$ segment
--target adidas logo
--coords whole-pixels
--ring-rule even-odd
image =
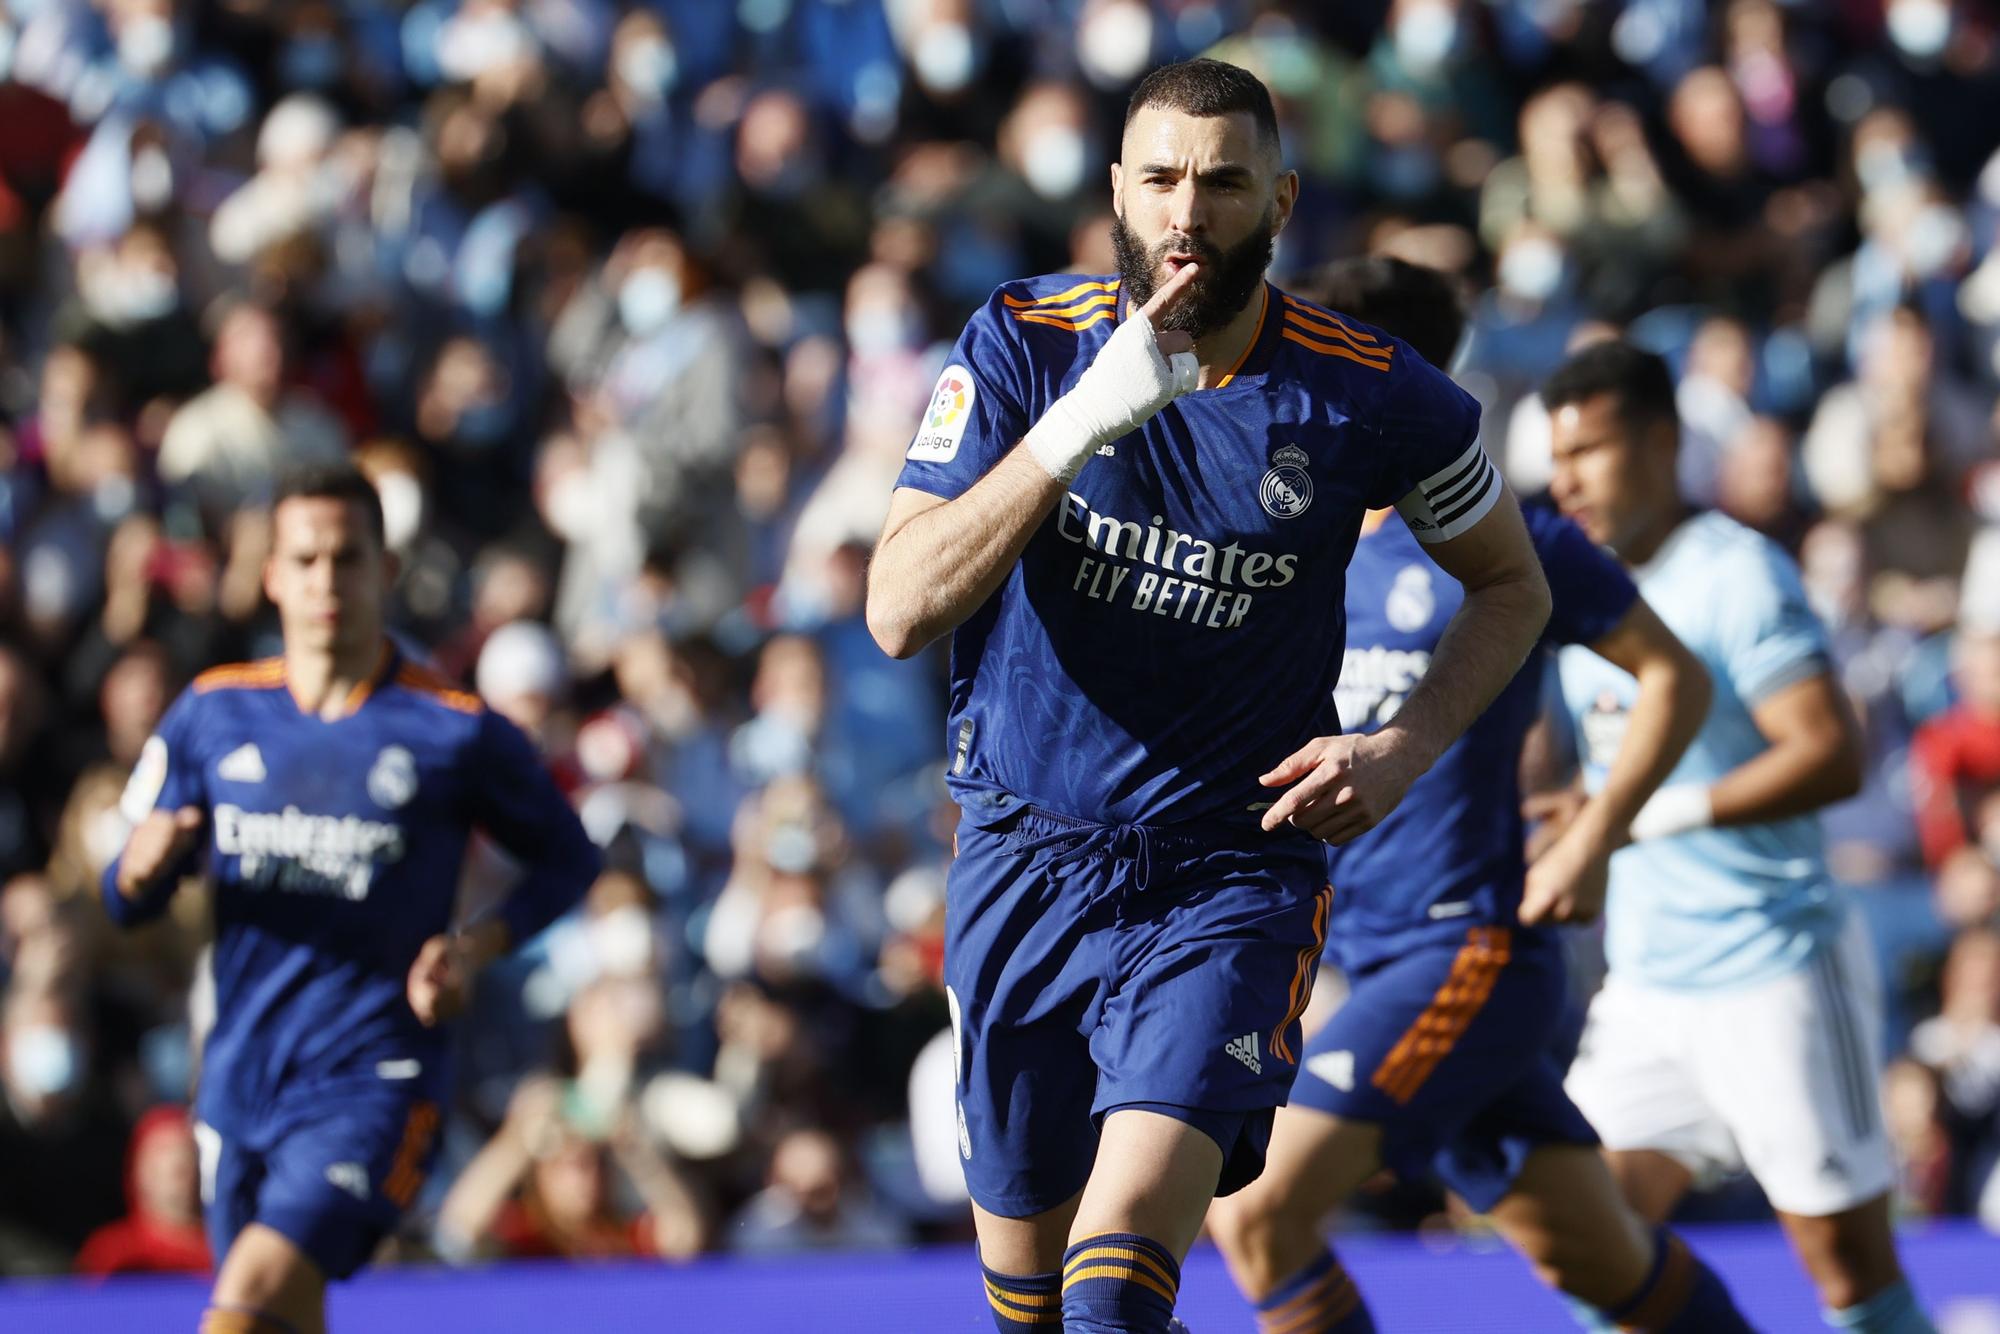
[[[1248,1068],[1252,1073],[1261,1075],[1261,1060],[1259,1054],[1258,1036],[1253,1032],[1231,1040],[1225,1044],[1224,1050]]]
[[[366,1203],[371,1194],[367,1172],[363,1165],[355,1162],[338,1162],[327,1166],[324,1175],[328,1183]]]
[[[1340,1050],[1320,1053],[1308,1059],[1305,1065],[1306,1071],[1340,1091],[1353,1091],[1355,1058],[1351,1051]]]
[[[262,783],[267,775],[260,751],[255,743],[247,743],[228,754],[218,763],[216,772],[218,777],[226,781],[245,783]]]

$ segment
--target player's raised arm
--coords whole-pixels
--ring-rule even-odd
[[[158,732],[146,742],[121,800],[120,811],[134,827],[119,855],[105,868],[100,895],[112,920],[120,926],[136,926],[160,916],[182,878],[194,872],[207,824],[207,799],[201,784],[200,766],[192,757],[187,719],[193,708],[192,697],[186,694],[162,720]]]
[[[934,417],[957,414],[934,438],[924,433],[910,449],[911,461],[943,464],[934,485],[958,492],[951,499],[906,483],[897,489],[869,571],[866,619],[875,640],[891,657],[907,658],[964,622],[998,587],[1078,472],[1099,447],[1134,430],[1180,394],[1196,387],[1199,371],[1189,334],[1154,331],[1159,317],[1198,276],[1198,264],[1181,267],[1142,308],[1122,322],[1072,389],[1054,403],[1014,444],[1006,412],[994,410],[1002,388],[966,364],[975,330],[970,329],[939,390],[964,397],[932,412]],[[954,479],[981,462],[980,446],[1008,451],[970,485],[958,491]],[[957,457],[970,432],[1008,438],[975,440],[973,452],[961,463]],[[964,376],[963,386],[951,387],[953,373]]]
[[[1635,818],[1677,764],[1706,718],[1712,691],[1707,671],[1643,600],[1636,601],[1610,632],[1588,644],[1592,651],[1636,678],[1638,694],[1603,789],[1585,801],[1554,844],[1529,867],[1520,913],[1521,921],[1530,924],[1545,920],[1575,924],[1593,920],[1602,912],[1609,855],[1626,842]]]

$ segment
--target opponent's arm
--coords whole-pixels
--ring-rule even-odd
[[[1823,672],[1792,684],[1763,699],[1750,710],[1753,722],[1769,744],[1765,751],[1726,774],[1706,789],[1712,824],[1720,826],[1766,823],[1805,814],[1856,795],[1864,781],[1864,758],[1859,726],[1849,705],[1830,673]]]
[[[1594,920],[1602,910],[1608,859],[1626,841],[1633,818],[1674,767],[1703,724],[1712,690],[1706,669],[1643,601],[1637,601],[1610,632],[1589,645],[1592,651],[1633,676],[1638,684],[1637,698],[1603,789],[1587,801],[1552,847],[1534,859],[1528,871],[1520,912],[1521,921],[1530,924],[1543,920],[1578,923]]]
[[[1425,548],[1437,564],[1465,587],[1464,601],[1443,634],[1429,669],[1390,723],[1372,734],[1316,738],[1259,779],[1265,787],[1291,786],[1263,815],[1262,826],[1271,831],[1287,820],[1326,842],[1343,843],[1371,829],[1393,809],[1414,782],[1484,710],[1518,670],[1539,637],[1550,613],[1550,592],[1516,503],[1497,478],[1498,499],[1470,529]]]
[[[1101,445],[1129,433],[1198,381],[1199,371],[1187,333],[1154,333],[1157,320],[1195,278],[1199,265],[1181,268],[1143,307],[1120,324],[1074,387],[1054,404],[1007,455],[964,493],[949,501],[906,486],[896,491],[869,569],[865,619],[875,640],[892,657],[907,658],[964,622],[1000,585],[1075,476]]]

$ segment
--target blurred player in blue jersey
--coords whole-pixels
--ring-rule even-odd
[[[1654,1235],[1624,1204],[1549,1050],[1564,1009],[1564,956],[1548,921],[1590,921],[1601,908],[1606,863],[1628,824],[1695,734],[1708,701],[1704,671],[1643,602],[1622,567],[1546,506],[1523,511],[1552,592],[1553,611],[1539,652],[1380,825],[1327,855],[1335,899],[1328,953],[1351,987],[1344,1005],[1309,1037],[1289,1105],[1277,1115],[1265,1174],[1242,1192],[1213,1206],[1209,1226],[1266,1332],[1356,1334],[1376,1328],[1361,1293],[1320,1238],[1321,1222],[1339,1202],[1384,1165],[1407,1177],[1433,1171],[1523,1252],[1550,1283],[1629,1328],[1702,1334],[1745,1328],[1720,1283],[1667,1234]],[[1406,531],[1373,514],[1348,572],[1348,645],[1337,697],[1343,727],[1366,732],[1388,724],[1429,668],[1460,591],[1431,567]],[[1557,842],[1524,871],[1518,771],[1554,647],[1582,643],[1638,680],[1632,719],[1606,785]],[[1437,365],[1449,362],[1464,322],[1456,293],[1445,275],[1393,259],[1371,258],[1332,265],[1316,292],[1333,308],[1398,334]]]
[[[1679,427],[1671,376],[1661,359],[1618,341],[1581,350],[1542,389],[1553,427],[1553,495],[1564,512],[1631,569],[1646,600],[1713,676],[1713,704],[1691,747],[1630,827],[1635,842],[1611,860],[1606,939],[1608,981],[1593,1001],[1568,1090],[1602,1137],[1626,1195],[1648,1219],[1664,1219],[1688,1189],[1745,1166],[1763,1188],[1818,1290],[1830,1326],[1882,1333],[1931,1330],[1901,1272],[1890,1226],[1891,1159],[1877,1097],[1882,1002],[1863,927],[1827,874],[1816,811],[1859,788],[1863,761],[1857,727],[1832,673],[1824,630],[1808,607],[1794,562],[1771,541],[1718,513],[1693,513],[1674,486]],[[1588,790],[1597,790],[1632,718],[1633,680],[1601,659],[1567,648],[1560,657],[1561,688]]]
[[[104,878],[103,897],[114,920],[129,926],[160,914],[181,877],[205,870],[215,882],[215,1021],[203,1051],[196,1129],[207,1224],[219,1268],[202,1334],[307,1334],[324,1329],[324,1283],[353,1274],[409,1205],[431,1164],[449,1085],[447,1020],[462,1006],[471,978],[484,963],[535,934],[579,899],[595,876],[599,857],[529,743],[514,726],[398,653],[385,636],[383,604],[392,574],[376,492],[357,471],[327,468],[289,478],[276,499],[264,586],[283,623],[283,657],[205,672],[173,705],[144,749],[124,801],[135,830]],[[450,927],[466,842],[476,824],[525,862],[525,876],[495,914],[458,932]]]
[[[960,1135],[993,1317],[1000,1329],[1168,1330],[1182,1260],[1215,1193],[1237,1190],[1260,1170],[1273,1109],[1284,1101],[1330,909],[1321,844],[1349,840],[1380,820],[1513,675],[1547,620],[1548,591],[1515,505],[1476,441],[1477,404],[1403,344],[1273,288],[1262,276],[1299,186],[1283,165],[1269,93],[1245,70],[1203,59],[1156,70],[1134,90],[1111,182],[1119,274],[1005,283],[966,327],[909,450],[871,572],[867,620],[885,649],[901,657],[952,634],[948,777],[963,813],[948,893],[946,979],[953,1016]],[[1366,736],[1341,736],[1331,697],[1343,649],[1342,580],[1366,511],[1395,505],[1434,561],[1468,590],[1429,674],[1391,725]]]

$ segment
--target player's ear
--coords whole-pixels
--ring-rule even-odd
[[[1279,174],[1274,184],[1274,220],[1273,235],[1281,234],[1294,210],[1300,190],[1300,178],[1295,170],[1285,170]]]
[[[1113,212],[1118,218],[1123,219],[1122,180],[1122,164],[1116,160],[1109,164],[1109,170]]]

